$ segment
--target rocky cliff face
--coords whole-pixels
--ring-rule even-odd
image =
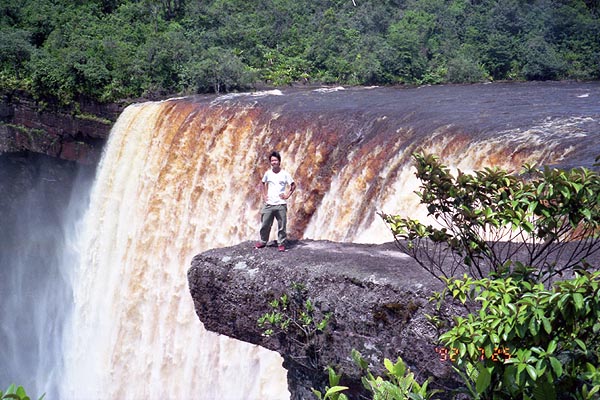
[[[433,376],[435,386],[442,387],[454,386],[450,365],[441,361],[435,350],[436,329],[425,319],[425,314],[432,313],[432,305],[428,300],[432,292],[441,288],[441,284],[418,266],[413,260],[396,250],[393,244],[377,245],[343,244],[331,242],[303,240],[295,243],[284,253],[278,253],[276,246],[258,250],[249,241],[233,247],[209,250],[195,257],[188,272],[188,280],[196,311],[206,329],[279,352],[284,359],[284,366],[288,371],[288,385],[293,399],[313,399],[310,388],[323,388],[327,382],[324,367],[330,365],[343,374],[342,384],[349,386],[354,395],[365,394],[360,383],[360,371],[350,357],[352,348],[359,350],[372,366],[374,372],[382,373],[384,357],[395,361],[399,355],[410,367],[420,381]],[[256,322],[262,315],[274,309],[268,303],[286,293],[293,296],[293,285],[302,285],[304,293],[316,306],[317,310],[333,313],[324,335],[319,335],[308,345],[298,336],[276,334],[266,338]]]
[[[27,152],[39,153],[65,160],[74,161],[84,164],[95,164],[99,160],[103,145],[114,122],[123,109],[123,105],[111,104],[100,104],[81,102],[69,108],[38,102],[23,94],[13,93],[1,95],[0,100],[0,153]]]

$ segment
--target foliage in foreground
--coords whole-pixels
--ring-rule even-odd
[[[554,282],[551,289],[546,290],[542,283],[533,283],[519,279],[473,279],[466,276],[462,279],[448,279],[446,290],[453,298],[478,309],[465,317],[455,316],[453,328],[440,336],[440,342],[448,349],[454,349],[454,365],[463,378],[468,393],[472,399],[509,399],[522,398],[540,400],[569,399],[598,399],[600,387],[600,272],[589,273],[582,272],[572,279]]]
[[[28,397],[25,390],[22,386],[18,386],[11,384],[3,393],[0,389],[0,400],[9,400],[7,399],[16,400],[30,400],[30,397]],[[41,400],[45,397],[42,395],[39,400]]]
[[[490,168],[470,174],[459,171],[455,177],[434,155],[414,154],[418,178],[423,182],[417,194],[439,226],[427,225],[415,220],[396,215],[380,214],[389,226],[400,249],[412,257],[424,268],[438,278],[467,274],[481,279],[489,274],[500,276],[519,274],[526,280],[548,282],[576,266],[585,266],[585,259],[600,249],[600,177],[597,172],[582,168],[567,171],[547,168],[537,170],[527,165],[520,177],[499,169]]]
[[[440,391],[427,388],[430,381],[426,380],[423,384],[419,384],[410,370],[399,356],[395,363],[388,359],[384,359],[384,365],[386,369],[386,377],[372,375],[368,363],[357,350],[352,350],[352,356],[353,360],[360,368],[363,373],[361,380],[363,385],[372,395],[373,400],[426,400],[431,398]],[[313,388],[313,392],[319,400],[348,400],[347,396],[341,393],[349,388],[343,386],[339,386],[340,376],[330,367],[328,367],[329,379],[330,386],[326,388],[325,395]]]
[[[584,168],[567,171],[545,168],[542,172],[526,166],[524,174],[518,177],[497,169],[488,169],[469,175],[459,171],[456,177],[434,156],[416,154],[417,176],[422,182],[418,196],[442,228],[427,226],[415,220],[382,214],[392,231],[399,247],[412,256],[427,270],[444,281],[446,288],[435,296],[441,303],[447,294],[467,307],[468,315],[454,317],[453,326],[438,338],[463,381],[465,394],[472,399],[511,399],[518,398],[540,400],[569,399],[597,399],[600,395],[600,272],[589,272],[594,269],[585,259],[600,249],[600,181],[598,173]],[[566,280],[557,280],[562,273],[574,277]],[[459,271],[464,273],[462,280],[454,277]],[[430,317],[433,323],[442,322],[435,317]]]

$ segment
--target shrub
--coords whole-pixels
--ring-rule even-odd
[[[429,380],[426,380],[423,384],[419,384],[410,370],[399,356],[395,363],[388,359],[384,359],[384,365],[386,369],[386,377],[374,376],[369,370],[367,361],[363,359],[361,355],[358,351],[354,350],[352,353],[353,360],[357,363],[364,372],[362,379],[363,386],[373,394],[373,400],[402,400],[406,399],[417,400],[425,400],[431,398],[440,391],[428,389]]]
[[[487,74],[484,68],[475,57],[466,53],[460,53],[448,60],[446,78],[448,82],[455,83],[461,83],[465,82],[470,83],[481,82],[486,80]]]
[[[600,396],[600,272],[593,272],[587,258],[599,250],[600,228],[600,179],[597,172],[582,168],[567,171],[547,168],[538,170],[526,165],[519,176],[502,170],[489,168],[468,175],[459,171],[455,176],[433,155],[415,154],[417,176],[422,182],[418,195],[439,227],[423,224],[416,220],[380,213],[393,232],[397,245],[428,271],[445,282],[447,288],[433,297],[441,301],[447,295],[467,306],[468,315],[454,317],[453,327],[440,336],[444,358],[450,358],[465,385],[464,392],[472,399],[591,399]],[[557,280],[564,274],[575,277],[567,280]],[[462,272],[463,279],[456,278]]]
[[[267,312],[258,319],[258,326],[263,329],[263,336],[283,335],[285,339],[302,350],[302,354],[291,355],[300,363],[310,368],[317,368],[320,354],[325,338],[327,326],[333,314],[324,313],[314,305],[312,300],[308,298],[306,289],[303,284],[293,283],[291,294],[285,293],[270,302],[271,312]]]
[[[455,366],[463,378],[472,399],[510,399],[519,398],[540,400],[597,398],[600,388],[600,272],[588,273],[583,271],[573,279],[555,282],[549,291],[540,283],[534,283],[512,278],[475,280],[466,276],[462,279],[449,279],[447,289],[452,298],[478,305],[478,311],[463,317],[455,317],[455,326],[440,337],[441,343],[453,352]]]
[[[354,361],[364,373],[361,380],[364,386],[372,395],[373,400],[424,400],[432,398],[440,390],[432,390],[428,388],[429,381],[427,379],[423,384],[419,384],[410,370],[399,356],[395,363],[388,359],[383,360],[386,370],[386,377],[374,376],[370,370],[368,363],[357,350],[352,350],[352,357]],[[347,397],[342,392],[348,388],[343,386],[339,386],[340,376],[330,367],[328,367],[329,379],[331,387],[327,387],[325,395],[313,389],[313,392],[319,400],[323,399],[340,400],[347,400]]]

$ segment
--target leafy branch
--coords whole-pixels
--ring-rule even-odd
[[[0,400],[9,400],[7,399],[16,400],[30,400],[30,397],[26,393],[25,389],[21,386],[16,386],[15,384],[11,384],[3,393],[0,389]],[[38,399],[43,400],[45,394]]]
[[[262,315],[258,320],[258,326],[263,329],[263,335],[268,337],[278,335],[284,342],[289,340],[289,347],[299,347],[303,351],[294,357],[297,361],[305,360],[309,367],[318,369],[318,362],[332,313],[323,313],[316,308],[312,300],[308,298],[308,293],[304,285],[295,282],[291,286],[291,294],[285,293],[268,303],[272,310]]]

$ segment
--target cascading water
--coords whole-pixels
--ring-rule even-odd
[[[186,272],[192,256],[208,248],[235,244],[257,237],[260,177],[268,166],[266,155],[274,148],[283,154],[282,166],[294,175],[299,188],[290,201],[290,237],[362,242],[383,242],[391,240],[388,230],[375,214],[377,210],[424,217],[413,191],[418,187],[410,167],[410,153],[419,149],[439,154],[447,165],[465,171],[494,165],[515,170],[524,162],[590,166],[600,149],[596,143],[600,129],[599,84],[532,84],[524,85],[484,85],[407,89],[295,90],[215,97],[194,97],[128,106],[115,125],[100,164],[78,244],[81,250],[79,261],[68,275],[74,303],[66,321],[62,348],[65,366],[57,385],[60,399],[122,398],[277,399],[289,397],[279,356],[261,349],[206,332],[195,314],[186,284]]]
[[[83,252],[79,270],[73,281],[75,308],[65,344],[65,377],[60,398],[70,399],[83,398],[90,399],[109,398],[130,399],[149,398],[251,398],[278,399],[289,397],[280,358],[276,354],[204,331],[194,311],[185,280],[186,271],[193,255],[211,246],[220,246],[250,234],[249,230],[230,228],[237,218],[251,220],[250,215],[231,214],[245,208],[243,195],[235,198],[231,180],[219,178],[231,173],[242,173],[224,167],[234,160],[219,159],[226,156],[206,151],[208,145],[228,152],[232,132],[197,134],[195,124],[181,126],[190,115],[171,110],[178,103],[166,102],[128,107],[116,124],[99,168],[83,235]]]
[[[73,163],[61,162],[40,156],[14,156],[0,155],[0,329],[0,386],[2,390],[12,383],[22,385],[31,393],[46,393],[47,399],[57,399],[59,378],[63,350],[61,342],[65,319],[72,309],[72,296],[69,278],[78,257],[77,240],[79,223],[88,203],[88,196],[93,177],[93,169],[85,167],[77,168]]]

